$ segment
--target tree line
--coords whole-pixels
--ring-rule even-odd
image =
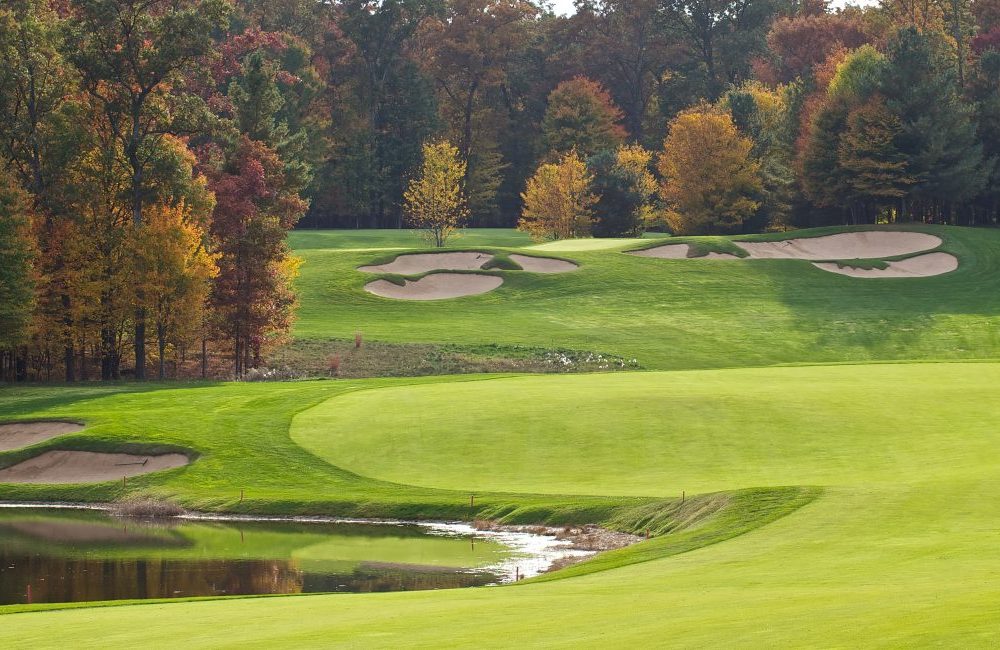
[[[689,234],[746,232],[816,225],[914,220],[964,224],[995,224],[1000,207],[1000,0],[884,0],[875,7],[833,10],[820,0],[578,0],[573,16],[556,15],[543,3],[516,0],[9,0],[0,7],[0,370],[4,378],[74,379],[216,374],[223,365],[239,377],[286,337],[294,315],[296,262],[284,239],[291,227],[425,227],[439,245],[457,225],[521,227],[539,238],[636,235],[651,227]]]

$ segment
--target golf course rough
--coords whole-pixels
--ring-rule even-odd
[[[106,447],[135,441],[136,432],[163,449],[199,449],[199,461],[182,470],[135,477],[135,488],[201,509],[380,516],[469,517],[469,495],[475,493],[476,517],[532,522],[587,521],[652,533],[652,539],[524,584],[490,589],[165,603],[6,614],[0,621],[0,642],[10,646],[53,647],[72,637],[82,647],[107,645],[453,647],[487,646],[792,647],[996,647],[1000,642],[1000,556],[996,552],[1000,486],[999,363],[976,361],[998,358],[994,316],[1000,312],[1000,232],[918,225],[905,230],[939,239],[935,247],[901,253],[872,248],[879,255],[808,260],[817,263],[857,260],[855,268],[941,252],[960,260],[957,270],[935,277],[873,283],[812,271],[796,258],[760,263],[665,263],[620,252],[642,242],[559,242],[548,250],[573,250],[582,268],[561,276],[506,272],[504,290],[487,299],[436,303],[378,301],[365,294],[358,267],[371,261],[373,248],[406,247],[402,234],[352,233],[344,246],[330,233],[293,233],[293,242],[304,258],[297,337],[348,336],[359,327],[368,340],[562,346],[638,358],[647,372],[575,375],[439,377],[260,384],[16,387],[0,392],[0,418],[84,419],[89,427],[71,437]],[[112,500],[119,486],[0,485],[0,498]],[[772,234],[741,238],[677,238],[697,251],[739,255],[739,244],[794,239]],[[528,247],[512,234],[467,233],[480,246]],[[794,233],[797,240],[854,232],[898,232],[897,228],[830,229]],[[0,451],[0,467],[23,457]]]

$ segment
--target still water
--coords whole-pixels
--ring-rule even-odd
[[[118,518],[96,511],[0,508],[0,604],[87,601],[229,595],[396,591],[480,586],[505,581],[515,569],[521,575],[537,573],[559,556],[558,542],[533,536],[480,533],[462,525],[440,525],[250,521],[171,520],[155,522]]]

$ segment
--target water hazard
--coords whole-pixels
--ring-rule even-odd
[[[97,511],[0,508],[0,604],[63,602],[208,596],[334,592],[375,592],[483,586],[545,571],[551,563],[575,552],[551,537],[515,533],[479,532],[460,524],[365,523],[237,520],[221,521],[198,519],[155,521],[121,519]]]

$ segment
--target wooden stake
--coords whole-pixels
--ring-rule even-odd
[[[686,495],[685,491],[682,491],[682,503],[686,502],[685,501],[685,495]]]
[[[475,496],[474,494],[470,494],[470,509],[473,509],[474,507],[474,502]]]
[[[27,603],[32,605],[33,601],[32,588],[30,584],[28,584],[27,587]]]
[[[241,488],[240,493],[240,497],[239,502],[242,503],[244,499],[244,490],[245,489]]]
[[[123,476],[123,487],[127,486],[126,485],[126,476]]]

